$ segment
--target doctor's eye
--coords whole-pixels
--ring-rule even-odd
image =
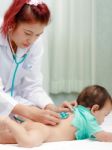
[[[41,35],[36,35],[36,39],[37,38]]]
[[[31,34],[26,32],[25,33],[24,31],[25,35],[31,36]]]

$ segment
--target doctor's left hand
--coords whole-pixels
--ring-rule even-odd
[[[47,110],[51,110],[55,112],[72,112],[74,106],[77,106],[77,102],[75,101],[70,102],[66,101],[63,102],[63,103],[58,106],[57,106],[53,104],[49,104],[44,108]]]
[[[70,112],[70,110],[68,106],[66,108],[64,104],[62,104],[58,106],[57,106],[53,104],[49,104],[43,109],[47,110],[51,110],[58,113],[61,112]]]

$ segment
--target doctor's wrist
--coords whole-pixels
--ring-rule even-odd
[[[29,106],[22,104],[19,104],[15,105],[15,107],[13,109],[11,113],[21,115],[19,116],[27,117],[29,114]]]

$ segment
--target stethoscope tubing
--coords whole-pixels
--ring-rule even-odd
[[[25,54],[24,55],[19,62],[18,60],[17,62],[17,59],[16,55],[13,54],[13,58],[15,62],[16,66],[14,70],[13,76],[12,79],[11,90],[10,94],[11,92],[11,96],[13,96],[14,92],[14,88],[16,76],[18,68],[21,63],[23,63],[26,58],[28,54],[28,52]]]

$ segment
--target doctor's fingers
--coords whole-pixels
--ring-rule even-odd
[[[59,105],[58,112],[70,112],[71,110],[69,108],[61,107]]]
[[[44,124],[49,125],[55,126],[55,125],[60,123],[60,119],[58,119],[52,116],[46,116],[48,117],[44,120]]]
[[[74,107],[76,107],[78,105],[76,100],[74,100],[71,102],[69,103]]]
[[[68,111],[71,111],[69,109],[62,106],[60,104],[59,106],[53,105],[53,104],[51,104],[46,107],[45,110],[50,110],[54,112],[60,113],[59,112],[68,112]],[[57,118],[58,116],[56,116]],[[57,115],[57,114],[56,114]]]
[[[45,114],[44,115],[46,124],[55,125],[59,123],[60,121],[60,117],[58,113],[48,110],[45,110]]]
[[[73,107],[73,106],[70,102],[66,101],[64,101],[60,106],[60,111],[62,108],[65,109],[67,111],[72,111]]]
[[[46,115],[52,116],[59,119],[60,117],[58,113],[54,111],[50,110],[44,110],[43,108],[43,112],[45,116]]]

